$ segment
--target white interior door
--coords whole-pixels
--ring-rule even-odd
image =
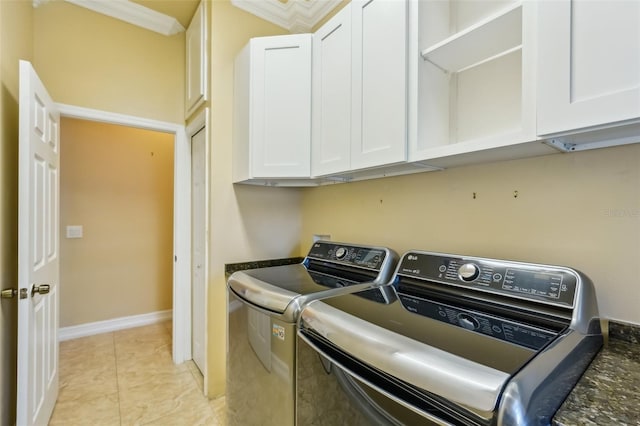
[[[206,352],[205,338],[206,322],[205,308],[206,304],[206,252],[207,226],[207,208],[206,201],[207,197],[206,172],[206,129],[202,128],[191,137],[191,159],[192,229],[192,337],[192,358],[202,373],[205,374]]]
[[[59,295],[58,291],[59,273],[59,113],[42,83],[29,62],[20,61],[19,128],[19,232],[18,249],[20,298],[18,303],[17,424],[22,426],[47,425],[58,395],[58,317]]]

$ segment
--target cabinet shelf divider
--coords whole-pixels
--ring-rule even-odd
[[[509,53],[522,44],[522,2],[517,2],[498,13],[488,17],[473,25],[420,52],[423,59],[448,72],[458,72],[487,61],[487,58],[494,59],[503,54]]]

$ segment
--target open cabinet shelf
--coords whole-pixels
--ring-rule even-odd
[[[511,145],[537,140],[535,132],[535,88],[533,74],[535,66],[535,3],[519,1],[468,2],[460,0],[440,1],[426,1],[415,6],[419,17],[416,22],[416,73],[412,80],[416,90],[414,119],[416,130],[410,144],[410,161],[429,161],[433,159],[507,147]]]
[[[522,3],[515,3],[495,14],[490,16],[426,49],[421,52],[423,59],[430,62],[439,68],[447,72],[459,72],[497,57],[516,49],[522,44]]]

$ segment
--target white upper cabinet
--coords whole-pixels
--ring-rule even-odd
[[[206,1],[202,1],[199,5],[186,32],[186,56],[185,116],[187,119],[207,100],[208,80],[207,27]]]
[[[349,3],[313,35],[313,67],[312,112],[312,176],[320,176],[344,172],[350,169],[351,130],[351,5]]]
[[[234,131],[234,182],[305,186],[371,178],[568,151],[640,142],[640,0],[353,0],[314,34],[254,38],[236,59]],[[188,81],[200,83],[187,86],[188,108],[194,108],[206,92],[192,69],[205,67],[197,59],[188,60]],[[188,53],[197,50],[197,41],[189,42],[197,27],[197,14],[187,34]]]
[[[640,1],[557,0],[540,2],[540,38],[538,102],[538,134],[545,135],[609,125],[640,119]]]
[[[408,0],[352,0],[352,60],[351,169],[356,170],[407,161],[407,44]]]
[[[234,181],[304,178],[310,178],[311,114],[311,33],[279,36],[253,38],[236,59],[234,91]]]
[[[408,0],[353,0],[317,31],[313,37],[313,75],[312,176],[325,177],[330,181],[349,181],[401,174],[434,169],[421,165],[417,167],[407,163],[407,56]]]
[[[479,161],[481,157],[466,154],[480,153],[536,140],[535,124],[536,2],[503,1],[426,0],[411,3],[410,42],[409,89],[409,159],[443,167]],[[504,158],[514,158],[519,155],[514,150]],[[541,147],[540,151],[550,151],[550,147]],[[528,155],[538,153],[536,149]]]

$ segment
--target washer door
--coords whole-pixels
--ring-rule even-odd
[[[281,321],[276,314],[271,315],[244,302],[229,291],[228,320],[227,383],[226,397],[228,425],[233,426],[294,426],[294,403],[295,345],[296,335],[295,325]]]
[[[333,369],[331,371],[334,375],[336,380],[342,389],[349,398],[349,402],[362,413],[372,424],[381,425],[403,425],[402,421],[406,422],[409,421],[406,417],[412,417],[414,421],[419,420],[410,411],[396,403],[377,391],[355,378],[335,364],[331,364]],[[419,418],[422,425],[426,419]]]
[[[315,350],[302,338],[298,336],[297,345],[296,425],[334,426],[338,424],[347,424],[351,426],[362,426],[437,425],[423,416],[389,398],[384,394],[359,380]]]

